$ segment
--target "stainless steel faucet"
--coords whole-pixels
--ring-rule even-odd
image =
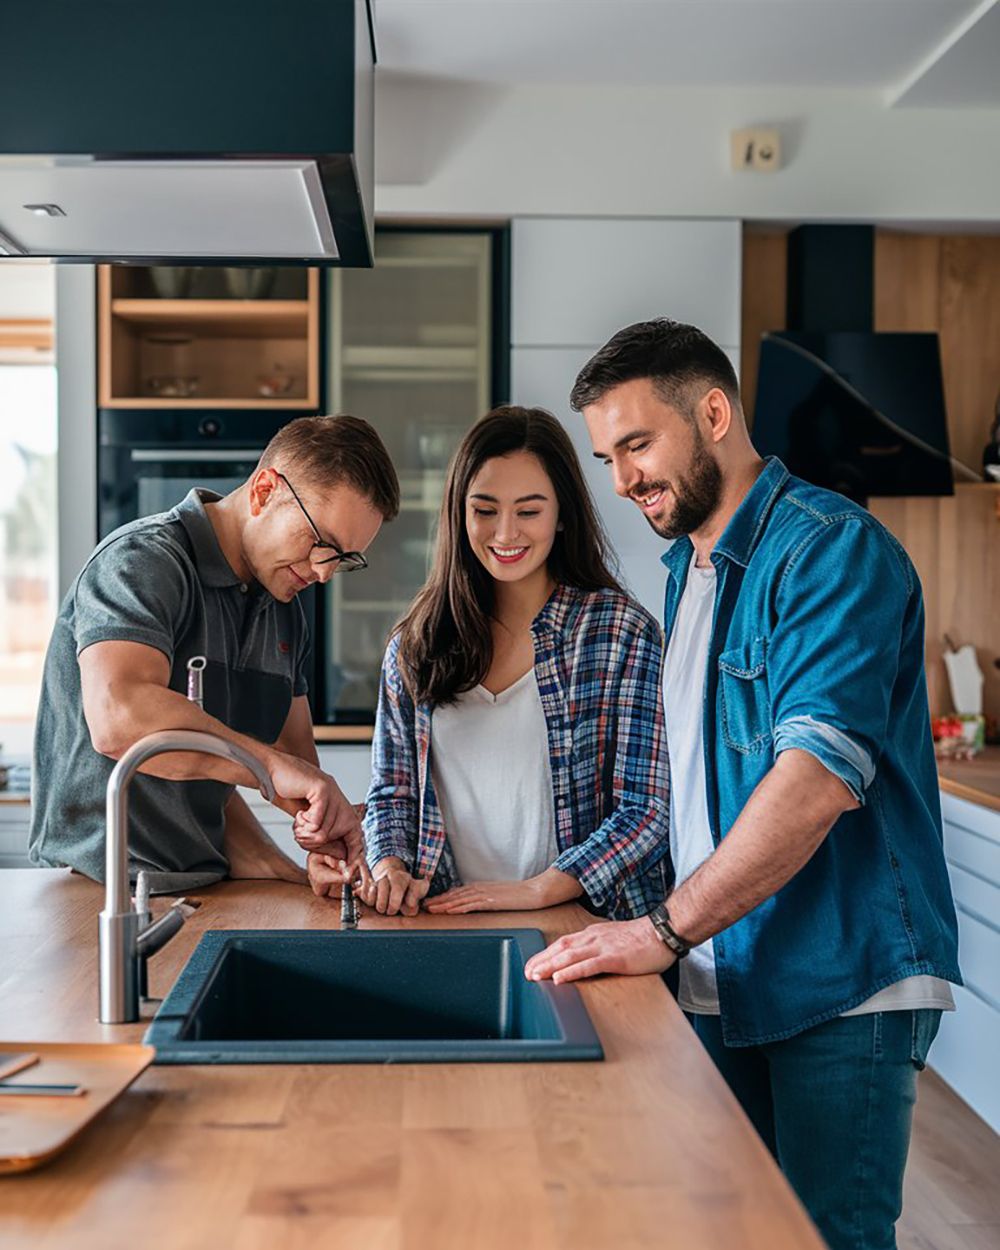
[[[187,916],[182,907],[176,905],[151,925],[144,901],[141,912],[135,909],[129,891],[128,854],[128,786],[136,770],[157,754],[184,751],[215,755],[232,761],[251,771],[266,799],[274,799],[274,787],[264,766],[250,753],[221,737],[196,731],[162,730],[141,738],[121,756],[111,774],[107,789],[106,846],[106,901],[99,918],[99,1021],[108,1024],[136,1022],[139,1018],[140,980],[145,958],[159,950],[182,926]]]

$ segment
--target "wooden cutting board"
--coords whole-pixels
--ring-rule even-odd
[[[155,1058],[154,1047],[137,1044],[0,1042],[0,1057],[8,1053],[31,1052],[39,1055],[39,1062],[7,1079],[10,1084],[66,1084],[82,1086],[85,1092],[75,1096],[0,1096],[0,1175],[30,1170],[45,1164],[72,1142],[100,1112],[118,1097]]]

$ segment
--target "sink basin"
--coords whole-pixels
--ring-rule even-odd
[[[143,1040],[156,1047],[158,1064],[305,1063],[521,1062],[604,1059],[602,1048],[576,987],[527,982],[522,974],[525,962],[546,944],[541,932],[533,929],[378,931],[233,930],[205,933],[152,1022]]]

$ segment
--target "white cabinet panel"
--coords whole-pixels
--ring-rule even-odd
[[[995,1130],[1000,1131],[1000,1083],[997,1079],[997,1057],[1000,1053],[1000,826],[1000,813],[942,792],[944,843],[958,915],[960,968],[968,986],[954,989],[957,1011],[943,1016],[940,1033],[931,1051],[931,1065]]]
[[[1000,887],[1000,843],[995,843],[990,839],[945,820],[943,825],[945,853],[951,867],[964,870]],[[993,913],[1000,920],[1000,909]]]
[[[371,770],[371,748],[368,744],[320,745],[318,751],[321,767],[334,778],[350,802],[359,803],[365,800],[370,782]]]
[[[582,463],[585,476],[622,567],[622,575],[630,591],[662,623],[665,571],[659,558],[667,546],[651,529],[634,504],[616,495],[610,470],[594,458],[584,418],[569,408],[568,395],[577,372],[597,347],[586,346],[571,348],[515,348],[511,354],[511,398],[513,403],[547,408],[564,423]]]
[[[959,826],[964,829],[974,832],[1000,846],[1000,813],[981,805],[957,797],[942,791],[941,796],[942,815],[945,821]]]
[[[957,1011],[943,1014],[940,1030],[929,1054],[930,1065],[995,1131],[1000,1132],[1000,1082],[997,1078],[997,1058],[1000,1053],[1000,1013],[968,990],[960,987],[953,987]]]
[[[512,226],[512,341],[513,345],[562,346],[603,342],[626,324],[662,315],[698,325],[721,346],[740,346],[741,228],[734,220],[533,218],[517,218]]]
[[[969,987],[995,1006],[1000,1006],[1000,931],[965,911],[959,903],[958,917],[960,966],[963,976]]]

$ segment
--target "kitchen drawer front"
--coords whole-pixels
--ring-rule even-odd
[[[945,822],[956,825],[991,841],[1000,847],[1000,813],[981,805],[968,801],[941,791],[942,816]]]
[[[1000,888],[1000,844],[945,820],[944,825],[944,849],[950,867],[960,869],[973,874]]]
[[[964,980],[972,992],[1000,1012],[1000,929],[969,913],[958,902],[959,952],[959,961]]]
[[[741,225],[735,220],[592,218],[515,218],[512,227],[512,344],[550,346],[603,343],[618,329],[637,321],[664,315],[697,325],[721,345],[740,346],[741,254]]]
[[[997,1077],[998,1057],[1000,1053],[1000,1012],[964,987],[953,987],[956,1009],[954,1013],[944,1013],[939,1033],[930,1051],[929,1064],[995,1131],[1000,1132],[1000,1081]]]

